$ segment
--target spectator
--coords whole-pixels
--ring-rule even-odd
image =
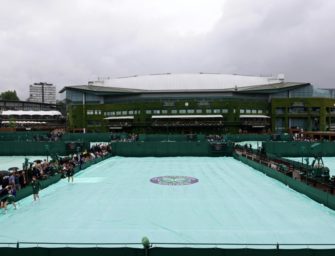
[[[36,176],[33,176],[31,184],[33,191],[33,197],[35,202],[38,198],[39,200],[39,192],[41,188],[41,184],[40,183],[36,178]]]
[[[5,186],[7,187],[3,187],[3,188],[0,192],[0,208],[3,209],[3,213],[6,213],[7,211],[7,206],[9,190],[9,186]]]

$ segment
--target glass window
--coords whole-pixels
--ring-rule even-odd
[[[222,113],[226,114],[227,112],[228,114],[228,109],[222,109]]]
[[[320,112],[320,107],[312,107],[311,111],[314,112]]]
[[[110,113],[112,114],[110,115],[115,116],[116,113],[114,111]]]
[[[93,115],[94,113],[94,111],[92,110],[87,110],[87,115]]]
[[[116,111],[116,115],[121,115],[121,111]]]
[[[258,114],[262,114],[263,112],[263,110],[258,110]]]
[[[198,106],[209,106],[209,102],[206,100],[202,100],[198,101]]]
[[[180,112],[178,113],[182,114],[186,114],[186,110],[184,109],[182,109],[178,111]]]
[[[134,113],[134,111],[133,110],[129,110],[128,113],[129,115],[133,115]]]
[[[257,110],[255,109],[253,109],[252,112],[252,114],[257,114]]]
[[[201,114],[202,113],[202,109],[197,109],[196,112],[197,114]]]
[[[152,113],[151,110],[146,110],[145,113],[147,114],[151,114]]]
[[[189,114],[194,114],[195,112],[195,110],[193,109],[188,109],[187,112]]]
[[[251,110],[250,109],[246,109],[246,113],[249,114],[251,113]]]
[[[162,110],[162,114],[167,114],[169,112],[166,110]]]
[[[281,107],[277,107],[275,111],[277,115],[278,114],[284,114],[285,110],[285,108]]]
[[[164,107],[171,107],[175,106],[175,102],[173,101],[164,101],[163,104]]]
[[[171,110],[171,114],[177,114],[177,110]]]
[[[153,113],[156,114],[160,114],[160,110],[153,110]]]
[[[218,114],[220,114],[221,110],[220,112],[220,109],[215,109],[214,108],[213,113]]]
[[[122,115],[127,115],[127,111],[122,111]]]
[[[245,110],[244,109],[240,109],[240,113],[243,114],[245,113]]]
[[[305,107],[290,107],[289,109],[289,113],[299,114],[300,112],[300,114],[303,113],[307,113],[307,108]]]
[[[206,113],[208,114],[212,113],[212,110],[210,109],[206,109]]]

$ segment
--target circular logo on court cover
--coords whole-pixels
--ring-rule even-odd
[[[186,176],[161,176],[159,177],[155,177],[150,179],[151,182],[156,184],[163,185],[175,186],[186,185],[190,185],[198,182],[199,180],[195,178]]]

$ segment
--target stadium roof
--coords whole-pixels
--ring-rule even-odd
[[[154,115],[153,114],[152,119],[187,119],[204,118],[223,118],[223,116],[221,115]]]
[[[271,76],[253,76],[218,74],[199,73],[193,74],[175,74],[165,73],[167,74],[146,75],[107,79],[99,81],[91,82],[87,85],[71,86],[67,86],[60,91],[61,93],[68,89],[84,91],[83,90],[94,92],[98,94],[111,93],[132,93],[155,92],[202,91],[236,91],[243,92],[277,90],[309,84],[307,83],[290,83],[284,82],[284,75],[278,75],[277,77]]]
[[[58,111],[32,111],[14,110],[7,110],[0,112],[0,115],[5,116],[10,116],[14,115],[21,116],[25,115],[32,116],[36,115],[39,116],[61,116],[62,114]]]
[[[270,116],[262,115],[240,115],[240,118],[262,118],[266,119],[270,118]]]

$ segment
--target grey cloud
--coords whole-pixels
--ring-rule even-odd
[[[180,15],[159,12],[167,7],[165,1],[110,1],[106,0],[94,1],[85,0],[33,1],[3,0],[0,16],[0,87],[1,91],[16,88],[22,99],[28,98],[28,87],[30,83],[42,81],[52,82],[60,88],[66,85],[85,83],[100,76],[121,76],[168,72],[214,72],[248,74],[269,74],[286,73],[287,80],[312,82],[321,87],[333,87],[335,59],[333,48],[335,41],[335,19],[333,15],[335,8],[335,2],[323,0],[293,0],[287,1],[271,0],[226,0],[222,6],[222,16],[209,32],[204,33],[179,35],[174,29],[178,26],[178,22],[185,22]]]

